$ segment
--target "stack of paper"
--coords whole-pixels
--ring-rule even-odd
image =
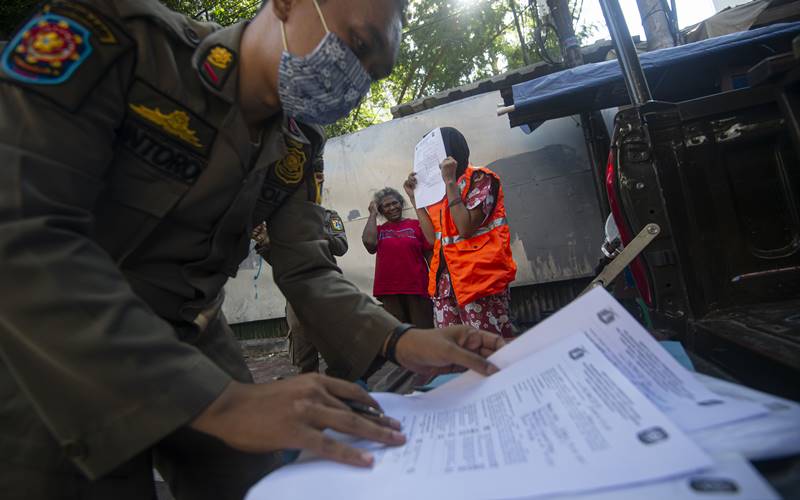
[[[365,470],[303,456],[301,460],[266,477],[251,490],[247,499],[370,498],[502,499],[565,495],[576,498],[691,498],[708,491],[726,493],[726,498],[778,498],[742,457],[723,453],[724,445],[707,453],[687,433],[699,433],[707,443],[714,443],[714,428],[744,423],[771,412],[768,404],[754,395],[745,398],[731,390],[713,392],[677,362],[604,290],[598,289],[583,296],[491,357],[502,370],[488,379],[469,372],[428,393],[409,397],[386,394],[374,395],[388,413],[402,422],[409,441],[404,447],[386,448],[367,442],[352,442],[356,446],[373,449],[377,460],[373,469]]]

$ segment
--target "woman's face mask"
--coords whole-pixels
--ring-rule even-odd
[[[312,0],[327,34],[311,54],[303,57],[294,56],[288,52],[288,46],[283,23],[281,25],[284,46],[279,69],[279,95],[284,112],[297,120],[305,123],[325,125],[330,124],[347,115],[369,91],[371,78],[355,54],[340,38],[329,30],[316,0]]]

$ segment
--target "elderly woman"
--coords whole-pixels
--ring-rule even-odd
[[[510,234],[505,212],[503,189],[498,175],[485,167],[474,167],[469,162],[469,148],[463,135],[456,128],[446,127],[441,129],[442,137],[448,157],[440,164],[441,174],[446,187],[446,194],[442,200],[428,207],[417,207],[414,196],[416,181],[413,172],[403,186],[414,205],[422,229],[428,241],[434,245],[429,278],[429,293],[433,297],[436,327],[442,327],[457,324],[468,324],[480,329],[494,332],[507,338],[513,337],[513,329],[509,313],[509,284],[515,279],[516,269],[510,247]]]
[[[362,235],[362,242],[369,253],[377,254],[374,281],[373,295],[381,301],[388,312],[403,322],[426,328],[433,327],[433,312],[427,289],[427,280],[428,268],[425,256],[433,248],[423,234],[418,220],[403,218],[404,199],[398,191],[387,187],[377,192],[369,206],[369,217]],[[384,224],[378,225],[377,218],[379,214],[387,220]]]

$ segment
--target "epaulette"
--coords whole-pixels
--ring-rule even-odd
[[[198,21],[178,12],[172,10],[159,1],[155,0],[119,0],[115,5],[121,20],[128,22],[133,19],[146,19],[158,26],[174,38],[193,48],[197,46],[206,36],[222,27],[215,23]]]

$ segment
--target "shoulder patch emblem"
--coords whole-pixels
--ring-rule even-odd
[[[197,132],[191,129],[190,118],[189,114],[184,111],[178,110],[173,111],[168,114],[163,113],[159,108],[149,108],[143,105],[130,104],[131,110],[144,119],[156,125],[164,131],[173,136],[199,149],[206,147],[197,139]]]
[[[236,62],[236,56],[234,52],[223,46],[218,44],[211,47],[206,54],[201,64],[200,72],[202,76],[209,84],[218,89],[223,87]]]
[[[340,216],[336,215],[331,215],[330,222],[332,230],[339,233],[344,232],[344,227],[343,222]]]
[[[297,184],[304,178],[304,168],[307,158],[301,144],[290,140],[287,149],[286,156],[277,162],[275,169],[275,173],[278,178],[285,183],[292,185]]]
[[[12,79],[25,83],[45,85],[57,85],[69,80],[76,70],[92,53],[92,47],[90,42],[91,32],[76,21],[53,13],[45,13],[33,17],[10,42],[0,58],[0,64],[7,75]]]

